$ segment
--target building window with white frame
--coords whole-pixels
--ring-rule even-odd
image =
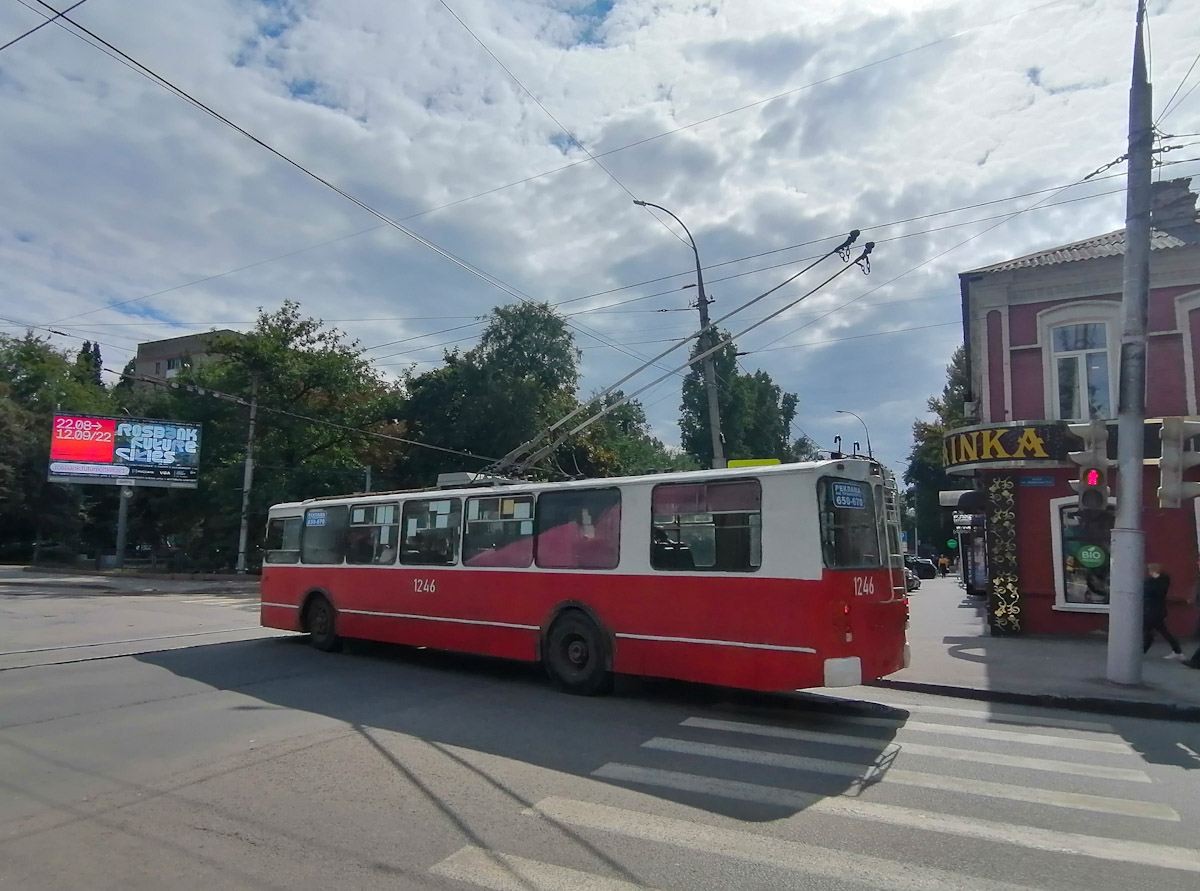
[[[1057,418],[1061,420],[1083,420],[1112,417],[1112,400],[1107,325],[1101,321],[1058,326],[1051,329],[1054,406]]]

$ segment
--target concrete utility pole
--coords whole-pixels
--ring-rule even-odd
[[[250,494],[253,480],[254,461],[253,456],[255,430],[257,410],[257,376],[251,376],[251,395],[246,454],[244,465],[243,486],[240,521],[239,543],[236,572],[244,575],[247,571],[247,553],[248,527]]]
[[[119,490],[119,502],[115,552],[115,568],[123,568],[127,542],[127,530],[129,505],[134,493],[133,487],[121,486]]]
[[[1139,0],[1129,106],[1127,202],[1122,302],[1123,327],[1121,340],[1118,421],[1118,480],[1117,511],[1111,539],[1111,567],[1107,679],[1118,684],[1138,684],[1141,680],[1141,636],[1145,546],[1142,516],[1146,362],[1146,340],[1150,247],[1150,201],[1153,139],[1152,92],[1147,73],[1143,39],[1145,0]]]
[[[714,360],[711,354],[702,359],[702,370],[706,389],[713,451],[713,467],[719,469],[726,466],[721,428],[718,394]],[[702,269],[697,247],[692,235],[684,223],[671,211],[659,205],[635,199],[634,203],[639,206],[653,207],[666,213],[678,222],[687,235],[695,257],[698,298],[697,302],[702,330],[707,329],[710,323],[708,304],[703,282]],[[700,338],[698,345],[701,351],[712,348],[717,342],[716,331],[709,331]]]

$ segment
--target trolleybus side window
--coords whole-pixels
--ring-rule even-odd
[[[538,498],[536,516],[536,558],[538,567],[562,569],[613,569],[619,562],[621,494],[618,488],[545,492]]]
[[[397,504],[354,505],[350,511],[350,522],[347,536],[346,563],[360,565],[390,565],[396,562],[398,551],[399,509]]]
[[[830,568],[845,569],[873,568],[882,565],[879,529],[875,507],[875,501],[869,484],[857,481],[835,479],[824,477],[818,481],[818,496],[822,550],[825,565]]]
[[[534,532],[533,495],[510,495],[467,498],[466,513],[464,528],[462,559],[464,566],[528,567],[532,564]]]
[[[345,555],[346,537],[350,509],[344,505],[331,505],[318,508],[310,508],[305,511],[304,524],[301,539],[301,557],[303,564],[341,564]]]
[[[455,497],[431,500],[408,501],[403,504],[403,538],[401,550],[401,562],[410,565],[453,565],[458,557],[461,523],[461,500]]]
[[[298,563],[300,558],[300,539],[301,517],[274,517],[269,520],[265,545],[265,562],[269,564],[291,564]]]
[[[715,483],[663,484],[655,487],[652,494],[652,524],[651,565],[658,570],[709,570],[739,572],[753,571],[761,567],[761,487],[757,479]]]

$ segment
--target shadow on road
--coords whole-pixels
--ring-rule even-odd
[[[908,712],[873,707],[868,714],[892,719],[864,725],[838,722],[855,707],[796,694],[763,694],[663,680],[620,677],[613,697],[584,698],[554,691],[539,666],[386,644],[350,641],[342,654],[315,653],[301,637],[214,644],[140,655],[136,659],[217,689],[234,691],[259,701],[239,708],[283,707],[331,717],[354,728],[378,749],[372,730],[394,731],[421,739],[514,798],[522,808],[534,805],[455,754],[452,747],[482,752],[581,777],[590,777],[741,820],[766,821],[787,817],[828,796],[853,795],[883,778],[896,752],[890,741]],[[801,747],[808,757],[862,767],[855,775],[804,770],[784,762]]]

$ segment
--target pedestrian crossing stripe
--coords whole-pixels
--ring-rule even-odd
[[[601,831],[622,837],[663,844],[703,854],[712,854],[760,866],[841,882],[853,882],[885,891],[962,891],[965,887],[977,891],[1029,891],[1028,887],[847,851],[843,851],[742,830],[558,797],[548,797],[525,812],[543,817],[556,825]]]
[[[870,699],[855,700],[827,697],[819,697],[822,701],[846,706],[859,705],[877,705],[907,711],[911,713],[971,718],[990,723],[1002,723],[1074,730],[1112,735],[1114,729],[1112,724],[1108,723],[1063,718],[1055,716],[953,707],[932,705],[880,698],[874,690]]]
[[[1017,801],[1124,816],[1179,822],[1181,818],[1173,808],[1157,803],[1070,792],[1065,792],[950,776],[945,776],[905,770],[873,764],[852,763],[657,737],[643,743],[643,747],[664,751],[846,777],[857,781],[853,789],[841,794],[857,795],[862,787],[884,783]]]
[[[870,717],[853,715],[846,715],[837,717],[837,723],[889,728],[902,728],[907,731],[961,736],[1081,751],[1127,755],[1136,754],[1127,742],[1054,736],[989,728],[983,728],[908,720],[901,718]]]
[[[732,732],[758,736],[823,743],[855,748],[863,748],[887,754],[906,754],[980,763],[1106,779],[1150,783],[1150,777],[1142,770],[1071,762],[1025,756],[1020,756],[914,743],[906,741],[900,744],[890,740],[787,727],[723,720],[691,717],[681,722],[681,726]]]
[[[1024,847],[1035,850],[1072,854],[1104,860],[1176,869],[1200,873],[1200,851],[1159,844],[1094,836],[920,810],[903,806],[837,798],[744,782],[612,762],[599,768],[592,775],[603,779],[788,808],[813,813],[864,820],[909,829]]]

